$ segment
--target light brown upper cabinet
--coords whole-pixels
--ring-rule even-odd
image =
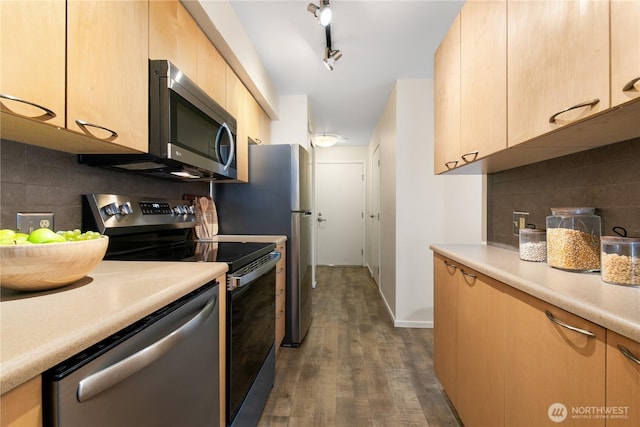
[[[249,133],[248,105],[247,98],[251,96],[242,82],[228,65],[226,65],[226,109],[237,121],[236,148],[236,158],[237,180],[243,182],[248,182],[248,143]]]
[[[613,107],[640,97],[640,1],[611,0],[611,101]]]
[[[508,2],[508,75],[507,79],[508,107],[508,147],[513,146],[609,108],[610,104],[609,89],[609,2],[597,0],[573,1],[522,1],[514,0]]]
[[[507,147],[507,84],[507,0],[488,1],[480,0],[468,0],[461,9],[460,38],[460,144],[459,165],[484,157]]]
[[[148,1],[67,1],[67,3],[67,128],[92,137],[141,152],[148,151]]]
[[[65,0],[38,2],[17,0],[0,2],[0,29],[1,35],[0,58],[0,101],[3,111],[9,111],[15,114],[61,127],[65,127],[65,30],[66,18],[65,14],[66,4]]]
[[[149,1],[149,59],[167,59],[191,79],[195,81],[197,73],[197,55],[198,47],[197,40],[200,29],[181,3],[177,0],[169,0],[165,1]]]
[[[198,31],[197,36],[197,70],[196,79],[197,85],[216,101],[219,105],[226,109],[226,72],[227,66],[224,59],[208,38],[202,31]],[[239,117],[233,115],[236,119]]]
[[[435,102],[434,115],[434,173],[441,173],[459,166],[460,160],[459,155],[460,149],[460,14],[455,19],[435,53],[434,60],[434,98]]]

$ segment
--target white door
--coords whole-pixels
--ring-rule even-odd
[[[380,243],[379,239],[380,233],[380,151],[379,146],[374,150],[371,166],[371,172],[372,176],[371,189],[372,208],[369,214],[370,227],[369,250],[369,267],[373,278],[376,284],[380,285]]]
[[[355,266],[363,266],[364,230],[364,163],[316,163],[316,191],[317,261],[318,265]]]

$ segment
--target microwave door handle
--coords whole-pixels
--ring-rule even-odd
[[[155,361],[168,352],[185,338],[189,336],[205,322],[213,312],[217,302],[217,296],[214,296],[201,310],[186,323],[149,346],[118,362],[79,381],[77,392],[77,398],[80,403],[88,400],[141,370]]]
[[[235,152],[235,143],[232,132],[226,123],[223,123],[221,127],[225,129],[230,141],[230,152],[229,157],[223,168],[225,170],[227,170],[231,164],[234,158]]]

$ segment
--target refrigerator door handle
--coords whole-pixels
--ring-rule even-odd
[[[310,210],[292,210],[291,213],[300,213],[306,216],[312,215],[312,211]]]

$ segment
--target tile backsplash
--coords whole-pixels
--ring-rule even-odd
[[[195,194],[208,195],[208,183],[183,183],[136,175],[78,164],[76,155],[0,139],[0,228],[14,228],[16,224],[16,212],[53,212],[55,230],[80,228],[81,224],[81,195],[87,193],[110,193],[143,196],[181,199],[184,194]]]
[[[528,222],[535,224],[537,228],[545,228],[545,219],[551,212],[551,207],[596,207],[596,214],[601,215],[602,235],[613,235],[612,226],[623,226],[627,231],[629,236],[640,237],[640,138],[638,138],[542,162],[488,175],[487,180],[487,242],[492,245],[516,249],[518,245],[518,237],[512,234],[512,212],[523,211],[530,213]]]

